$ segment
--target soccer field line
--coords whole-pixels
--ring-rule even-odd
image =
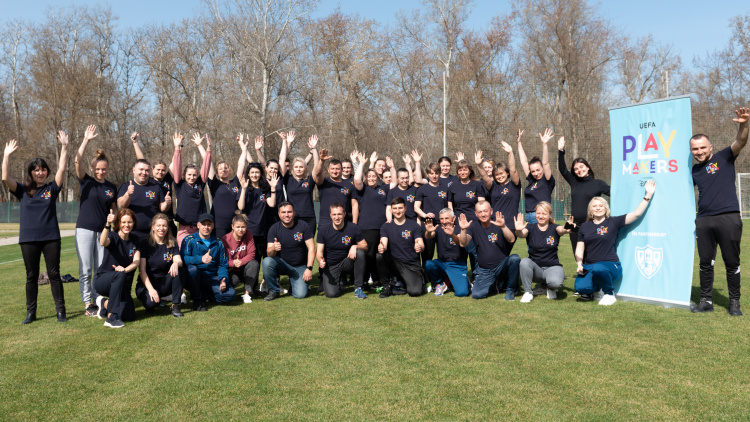
[[[1,262],[0,265],[8,264],[11,263],[21,261],[24,259],[22,258],[18,259],[12,260],[11,261]],[[72,249],[61,250],[61,253],[75,250],[75,248],[70,248]]]

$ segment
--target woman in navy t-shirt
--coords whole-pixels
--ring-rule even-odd
[[[85,307],[85,315],[96,316],[98,312],[95,304],[96,294],[93,290],[91,281],[93,271],[100,266],[103,258],[104,249],[99,242],[99,237],[107,215],[116,209],[115,196],[118,187],[105,179],[109,166],[108,160],[103,150],[99,149],[90,166],[93,176],[88,175],[85,170],[83,156],[89,141],[98,136],[95,125],[90,125],[85,131],[83,140],[75,157],[76,178],[80,187],[80,208],[76,225],[75,242],[79,265],[79,285],[82,301]]]
[[[45,160],[38,158],[31,161],[27,167],[25,183],[20,183],[10,176],[10,155],[19,148],[15,140],[6,143],[2,167],[2,179],[11,192],[20,201],[20,223],[19,242],[26,270],[26,299],[27,315],[22,324],[28,324],[36,320],[39,268],[41,255],[44,254],[48,275],[56,309],[58,322],[67,322],[63,287],[59,272],[61,245],[59,227],[56,214],[56,201],[66,177],[68,137],[64,131],[59,131],[58,138],[62,146],[55,179],[50,183],[45,182],[51,171]]]
[[[139,265],[139,279],[135,289],[136,295],[143,304],[147,312],[152,310],[158,306],[162,296],[172,295],[171,315],[177,318],[184,316],[179,307],[183,287],[182,282],[185,278],[180,276],[180,269],[183,264],[176,241],[169,228],[172,223],[167,214],[159,213],[153,217],[149,239],[141,242],[141,259]]]
[[[522,303],[527,303],[533,300],[532,282],[536,282],[547,285],[547,299],[557,299],[557,291],[562,285],[564,281],[564,272],[558,258],[559,237],[570,232],[566,227],[555,224],[552,215],[553,210],[550,203],[543,201],[536,206],[536,217],[537,223],[529,225],[525,222],[520,212],[515,220],[515,230],[517,237],[527,238],[528,252],[529,256],[521,260],[519,267],[520,278],[525,292],[521,300]],[[573,224],[572,215],[567,223]]]
[[[368,247],[365,257],[366,262],[364,279],[378,282],[380,278],[376,262],[377,250],[380,240],[380,228],[386,221],[387,196],[390,189],[390,184],[381,183],[376,170],[372,168],[368,169],[363,179],[364,166],[368,159],[362,154],[358,154],[358,160],[359,164],[356,168],[353,178],[353,183],[356,190],[360,207],[359,221],[357,225],[360,229]]]
[[[206,205],[204,197],[204,190],[211,165],[211,142],[207,139],[207,145],[206,152],[203,156],[203,162],[200,170],[193,164],[189,164],[182,168],[182,156],[180,146],[184,138],[180,133],[175,133],[173,141],[176,149],[180,149],[180,153],[175,155],[173,164],[175,188],[175,196],[177,200],[176,220],[179,224],[177,239],[177,245],[181,245],[184,238],[190,234],[197,232],[198,215],[206,213]],[[202,139],[197,132],[193,137],[193,141],[199,148],[202,144]]]
[[[133,321],[135,317],[135,310],[133,300],[130,295],[134,272],[139,267],[140,253],[137,244],[137,238],[131,236],[131,232],[136,228],[136,214],[128,208],[122,208],[116,214],[108,214],[107,223],[100,236],[100,243],[105,249],[103,261],[97,272],[94,287],[99,295],[96,300],[98,311],[97,316],[101,319],[106,319],[104,325],[111,328],[120,328],[124,326],[123,321]]]
[[[529,223],[536,224],[535,208],[540,201],[552,202],[551,194],[555,186],[555,180],[552,174],[552,169],[549,162],[548,145],[549,140],[553,138],[553,134],[551,129],[545,129],[544,135],[538,134],[543,144],[543,152],[541,160],[537,155],[527,162],[527,158],[520,140],[524,131],[519,130],[517,141],[519,157],[526,179],[529,183],[524,190],[525,210],[526,213],[525,218]]]
[[[252,234],[256,250],[255,259],[259,264],[266,255],[267,245],[266,237],[269,228],[268,209],[276,206],[278,175],[273,179],[270,185],[264,174],[264,167],[258,163],[250,163],[248,170],[248,174],[240,180],[241,189],[237,199],[237,205],[240,211],[247,216],[247,230]],[[254,278],[257,279],[257,273]]]
[[[637,220],[646,210],[655,190],[655,184],[654,180],[649,180],[645,187],[646,194],[635,210],[625,215],[615,216],[610,216],[610,210],[607,201],[600,197],[596,197],[591,200],[588,207],[588,220],[581,225],[578,234],[578,241],[575,255],[578,275],[575,282],[575,289],[580,293],[583,300],[591,300],[594,292],[598,298],[601,294],[600,305],[613,305],[616,301],[613,290],[613,283],[622,277],[622,267],[616,251],[616,243],[619,230],[625,226]]]
[[[286,200],[292,204],[295,212],[295,218],[305,221],[312,230],[314,237],[317,227],[317,223],[313,200],[313,193],[316,185],[312,177],[309,173],[307,163],[304,158],[296,157],[291,161],[291,169],[289,169],[286,163],[287,156],[295,138],[295,132],[292,131],[282,136],[282,144],[279,159],[281,165],[280,169],[283,185],[286,191]],[[316,135],[312,135],[308,141],[307,145],[313,158],[314,164],[319,162],[319,155],[317,149],[317,145],[318,139]]]
[[[486,199],[490,202],[493,211],[500,211],[511,231],[515,229],[511,218],[515,218],[519,208],[521,187],[519,175],[516,170],[515,160],[511,146],[506,142],[502,141],[503,150],[508,154],[508,163],[502,162],[496,163],[489,174],[484,165],[487,161],[482,159],[482,150],[478,151],[475,157],[475,162],[483,164],[477,166],[486,191],[490,197]]]

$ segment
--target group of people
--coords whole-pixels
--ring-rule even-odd
[[[98,136],[94,125],[88,127],[75,156],[76,178],[80,186],[80,207],[75,239],[79,265],[80,291],[86,314],[105,319],[105,326],[117,328],[135,319],[135,305],[131,295],[135,272],[139,269],[134,293],[148,313],[165,301],[171,301],[171,315],[181,318],[188,291],[194,311],[206,311],[208,301],[224,304],[234,300],[241,284],[245,304],[262,294],[267,302],[281,296],[280,275],[288,275],[292,297],[306,298],[315,260],[319,267],[319,291],[331,298],[343,295],[347,282],[353,282],[355,298],[366,299],[366,291],[377,287],[381,298],[402,294],[418,297],[428,290],[439,296],[452,289],[455,295],[481,299],[503,290],[508,301],[522,290],[524,304],[541,294],[555,300],[566,276],[557,254],[561,237],[568,234],[577,264],[575,290],[582,300],[597,300],[601,306],[616,303],[613,286],[623,272],[616,250],[618,231],[643,216],[656,189],[653,179],[645,184],[645,196],[629,214],[613,216],[603,195],[609,195],[609,185],[597,178],[586,159],[578,157],[566,168],[564,137],[558,138],[558,170],[571,188],[571,215],[563,225],[555,224],[550,200],[555,184],[547,146],[554,136],[550,129],[539,135],[543,156],[527,159],[522,143],[523,130],[518,132],[516,149],[527,184],[522,190],[512,145],[502,142],[507,161],[495,161],[477,150],[472,163],[459,151],[456,162],[445,156],[422,169],[422,155],[415,150],[403,157],[404,165],[397,168],[392,158],[355,152],[341,161],[330,156],[314,134],[307,140],[308,156],[287,159],[296,137],[294,132],[282,133],[279,160],[264,159],[262,137],[255,138],[256,158],[248,150],[249,138],[241,134],[236,138],[241,152],[235,174],[229,162],[213,163],[210,138],[196,133],[191,139],[202,157],[201,165],[181,163],[185,137],[179,133],[173,135],[174,153],[169,165],[162,160],[148,161],[140,149],[138,132],[131,136],[137,159],[133,167],[133,178],[118,188],[106,179],[110,161],[100,149],[87,167],[83,158],[89,142]],[[743,107],[735,112],[739,130],[733,145],[715,154],[707,135],[697,134],[689,141],[694,159],[693,178],[700,194],[696,224],[700,262],[701,299],[694,312],[712,311],[713,258],[720,243],[727,270],[730,298],[729,314],[740,315],[739,241],[742,227],[734,184],[734,160],[747,142],[749,109]],[[50,168],[41,157],[30,161],[23,184],[9,176],[9,158],[19,147],[14,140],[5,145],[1,178],[21,204],[20,243],[26,270],[27,314],[23,324],[35,321],[40,257],[44,255],[59,322],[66,322],[66,309],[59,271],[60,240],[55,201],[66,178],[68,136],[61,130],[57,136],[62,147],[55,179],[48,183]],[[522,259],[511,251],[518,237],[527,239],[528,256]],[[321,207],[317,216],[312,197],[316,186]],[[525,210],[518,212],[522,193]],[[212,194],[209,208],[204,190]]]

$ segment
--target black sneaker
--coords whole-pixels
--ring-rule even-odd
[[[387,298],[391,296],[392,294],[392,290],[390,285],[386,285],[388,286],[383,287],[379,295],[380,298]]]
[[[66,313],[66,312],[62,311],[64,312],[58,312],[57,315],[57,320],[59,323],[63,323],[67,322]]]
[[[107,310],[105,306],[104,307],[104,302],[106,298],[102,296],[98,296],[96,300],[96,305],[95,305],[98,309],[98,313],[95,315],[100,319],[106,319],[107,317]]]
[[[280,297],[280,293],[276,291],[269,291],[267,295],[265,296],[263,300],[266,301],[271,301],[276,299]]]
[[[584,294],[580,294],[579,298],[576,300],[580,302],[585,302],[592,301],[593,299],[593,295]]]
[[[85,309],[85,315],[93,317],[97,317],[99,309],[95,304],[91,303]]]
[[[104,324],[104,326],[112,328],[121,328],[125,326],[125,325],[120,319],[118,315],[114,314],[107,318]]]
[[[194,311],[203,312],[207,311],[207,309],[206,302],[202,300],[197,300],[199,301],[194,301],[193,305],[193,309]]]
[[[181,311],[179,305],[175,304],[173,304],[171,308],[171,315],[176,318],[183,317],[184,315]]]
[[[699,303],[697,305],[691,304],[691,312],[696,313],[712,312],[714,309],[713,302],[708,298],[701,298]]]
[[[393,287],[391,291],[392,295],[404,295],[408,292],[404,289],[399,287]]]
[[[729,306],[728,311],[731,316],[741,316],[743,315],[740,309],[740,304],[738,299],[730,299],[730,303]]]
[[[26,317],[22,322],[23,325],[29,324],[35,321],[36,321],[36,314],[34,313],[28,313]]]

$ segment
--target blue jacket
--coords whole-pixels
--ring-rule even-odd
[[[195,265],[201,272],[210,276],[218,276],[219,279],[228,278],[228,261],[223,243],[215,236],[211,235],[208,248],[198,232],[185,236],[180,249],[180,253],[186,265]],[[212,260],[210,264],[203,264],[202,257],[210,249]]]

